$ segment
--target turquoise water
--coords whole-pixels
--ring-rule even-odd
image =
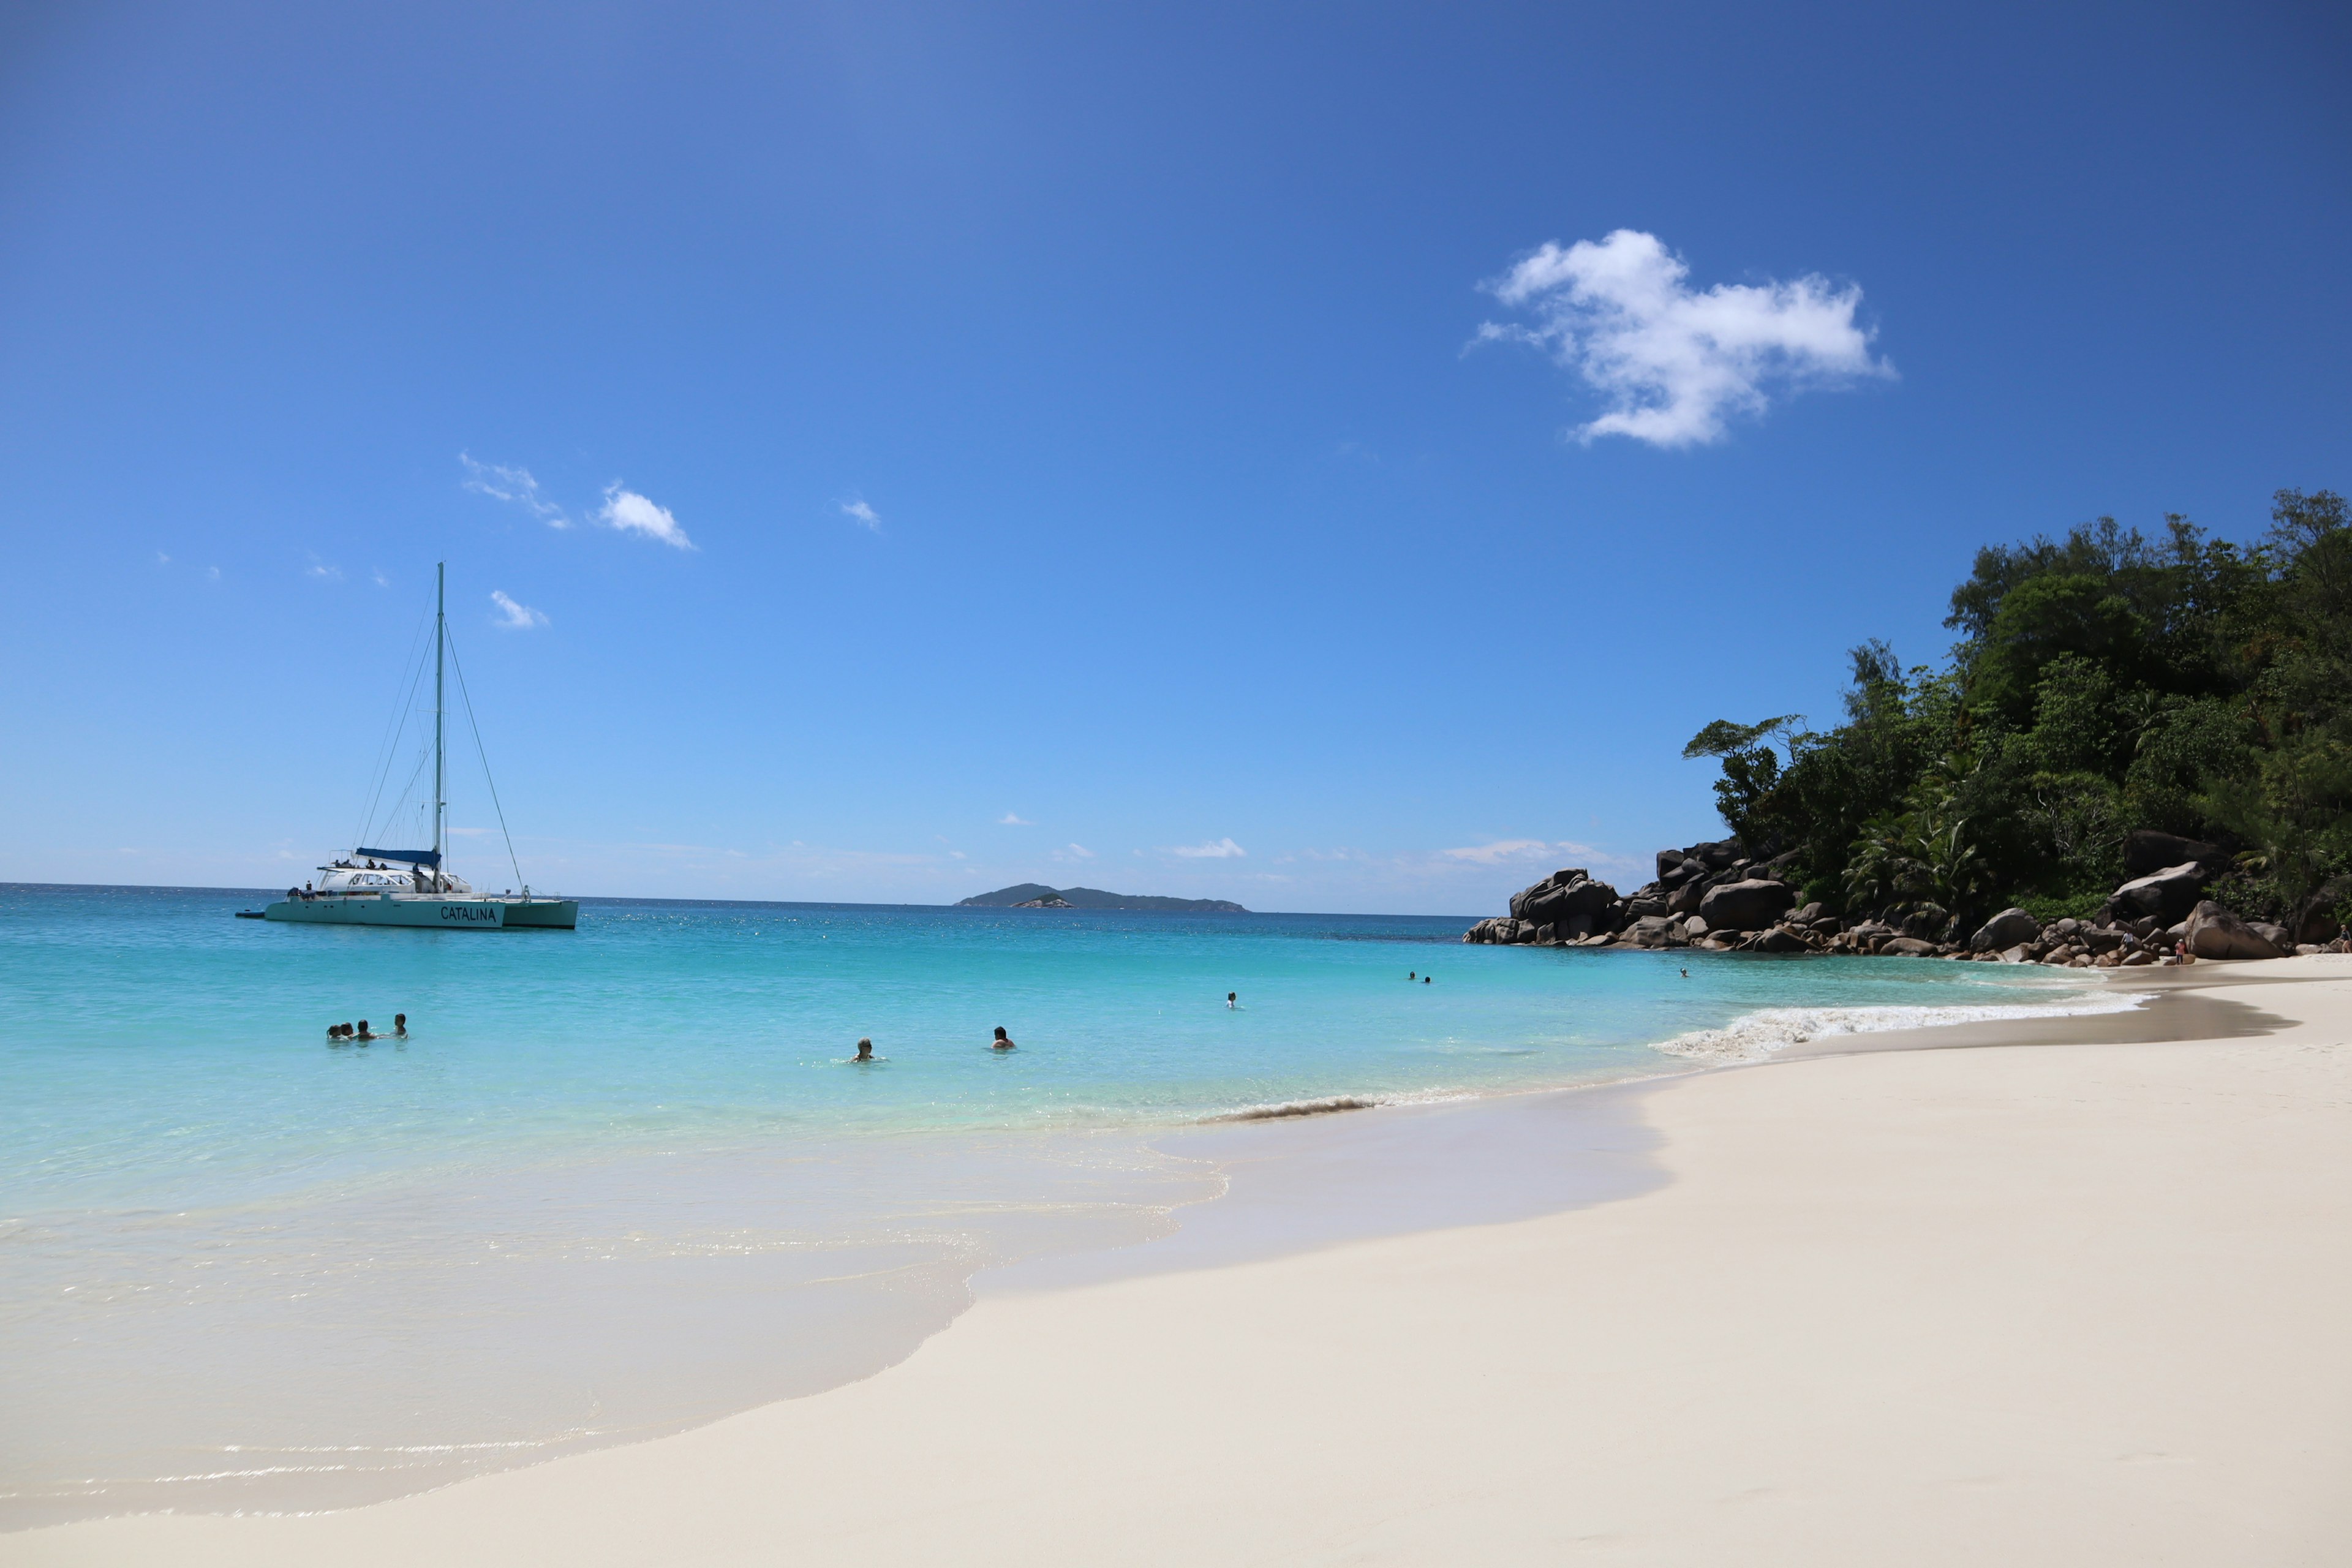
[[[1148,914],[591,900],[575,932],[457,932],[299,926],[231,919],[266,895],[186,890],[0,887],[0,1323],[11,1350],[0,1371],[0,1524],[150,1506],[320,1506],[436,1483],[457,1470],[673,1426],[872,1371],[953,1316],[977,1268],[1150,1238],[1223,1188],[1220,1173],[1164,1146],[1168,1130],[1298,1102],[1430,1100],[1646,1077],[1692,1065],[1654,1047],[1700,1030],[1769,1038],[1774,1016],[1918,1022],[1990,1005],[2061,1005],[2082,984],[1980,965],[1464,947],[1467,918]],[[407,1041],[330,1046],[329,1024],[408,1015]],[[860,1035],[886,1059],[847,1063]],[[1002,1024],[1020,1050],[985,1048]]]

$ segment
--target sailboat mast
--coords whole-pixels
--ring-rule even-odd
[[[436,694],[434,818],[435,885],[437,891],[446,884],[442,858],[444,849],[446,806],[444,663],[446,644],[446,563],[436,563]]]

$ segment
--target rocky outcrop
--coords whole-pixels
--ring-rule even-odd
[[[2208,900],[2198,903],[2189,920],[2184,939],[2190,953],[2200,959],[2226,960],[2266,959],[2285,956],[2280,946],[2218,903]]]
[[[2035,941],[2041,934],[2040,922],[2021,908],[2013,907],[2002,910],[1989,921],[1971,938],[1969,945],[1975,952],[2001,952],[2012,947]]]
[[[1595,880],[1582,868],[1563,869],[1517,894],[1510,901],[1511,916],[1538,928],[1553,928],[1555,934],[1550,940],[1580,940],[1599,929],[1614,930],[1622,921],[1610,918],[1621,902],[1613,886]]]
[[[1750,931],[1768,929],[1795,904],[1795,891],[1781,881],[1760,879],[1747,879],[1709,888],[1698,902],[1696,912],[1709,929]]]
[[[2123,884],[2109,897],[2105,910],[2110,918],[2127,921],[2152,917],[2168,925],[2181,920],[2196,906],[2213,873],[2194,859],[2175,864]]]
[[[2154,830],[2139,829],[2127,834],[2122,851],[2126,876],[2138,879],[2190,861],[2205,868],[2210,878],[2226,868],[2231,861],[2228,852],[2219,846]]]
[[[1937,958],[2101,968],[2135,967],[2167,962],[2182,943],[2199,958],[2270,957],[2296,950],[2291,937],[2325,928],[2330,951],[2352,952],[2352,937],[2336,934],[2334,912],[2352,888],[2322,889],[2295,929],[2246,923],[2200,892],[2227,862],[2214,847],[2154,834],[2137,853],[2191,851],[2124,884],[2098,920],[2059,919],[2044,926],[2021,907],[2000,910],[1960,944],[1961,917],[1934,903],[1903,903],[1841,917],[1813,900],[1798,907],[1794,855],[1752,858],[1736,837],[1657,852],[1658,879],[1623,896],[1580,868],[1558,870],[1512,898],[1509,914],[1476,922],[1462,939],[1472,943],[1598,948],[1694,949],[1722,952]]]
[[[2352,904],[2352,876],[2340,876],[2330,879],[2306,899],[2298,911],[2294,924],[2294,938],[2299,943],[2320,944],[2342,938],[2346,930],[2337,911]]]

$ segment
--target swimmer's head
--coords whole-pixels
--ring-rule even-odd
[[[999,1026],[993,1029],[994,1037],[998,1039],[1004,1039],[1007,1036],[1007,1032],[1004,1026]]]
[[[870,1038],[861,1037],[857,1043],[856,1052],[858,1059],[870,1059],[873,1054],[873,1046]]]

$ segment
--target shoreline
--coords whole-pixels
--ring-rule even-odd
[[[800,1514],[775,1511],[790,1498],[832,1521],[841,1533],[825,1533],[836,1558],[929,1560],[949,1537],[925,1533],[960,1518],[984,1536],[996,1524],[1045,1529],[1023,1505],[1045,1506],[1047,1498],[1024,1485],[1027,1460],[999,1472],[990,1460],[989,1427],[1010,1423],[1023,1453],[1087,1468],[1100,1461],[1067,1449],[1067,1437],[1034,1427],[1033,1408],[1049,1406],[1106,1435],[1110,1452],[1156,1455],[1187,1471],[1220,1468],[1194,1446],[1250,1447],[1257,1439],[1235,1412],[1249,1410],[1276,1428],[1356,1454],[1368,1473],[1382,1473],[1394,1456],[1359,1452],[1358,1436],[1333,1413],[1354,1407],[1366,1378],[1378,1384],[1396,1371],[1375,1361],[1341,1376],[1327,1365],[1318,1378],[1279,1359],[1264,1364],[1260,1318],[1289,1322],[1319,1304],[1333,1336],[1349,1340],[1348,1320],[1368,1302],[1404,1314],[1407,1331],[1387,1353],[1414,1365],[1461,1342],[1485,1343],[1499,1333],[1539,1377],[1591,1380],[1606,1369],[1579,1365],[1512,1315],[1520,1288],[1493,1278],[1480,1289],[1442,1284],[1462,1268],[1476,1277],[1498,1249],[1520,1259],[1545,1286],[1577,1294],[1561,1264],[1609,1237],[1611,1246],[1632,1246],[1649,1271],[1674,1274],[1696,1266],[1690,1236],[1671,1246],[1652,1236],[1641,1216],[1679,1215],[1711,1250],[1740,1247],[1739,1230],[1721,1227],[1744,1206],[1738,1185],[1720,1191],[1717,1142],[1746,1135],[1744,1180],[1769,1184],[1799,1167],[1902,1160],[1903,1145],[1882,1119],[1855,1126],[1840,1107],[1873,1092],[1895,1097],[1885,1112],[1921,1123],[1914,1131],[1927,1140],[1974,1095],[1997,1094],[2013,1081],[2064,1074],[2186,1074],[2173,1093],[2191,1084],[2222,1121],[2243,1110],[2245,1095],[2228,1081],[2255,1068],[2276,1075],[2283,1062],[2340,1089],[2352,1020],[2352,962],[2299,959],[2247,966],[2202,965],[2151,986],[2162,999],[2136,1012],[2084,1015],[1912,1032],[1937,1037],[1935,1050],[1895,1031],[1811,1043],[1756,1065],[1783,1067],[1784,1073],[1695,1071],[1632,1086],[1551,1092],[1549,1098],[1611,1096],[1639,1105],[1668,1180],[1531,1216],[1448,1222],[1437,1227],[1336,1240],[1307,1251],[1277,1249],[1255,1259],[1216,1258],[1171,1269],[1129,1270],[1091,1279],[1012,1278],[975,1283],[975,1305],[895,1366],[858,1383],[737,1415],[687,1432],[476,1478],[442,1489],[337,1513],[278,1518],[144,1515],[37,1529],[0,1538],[0,1560],[33,1562],[142,1561],[165,1555],[183,1561],[394,1560],[436,1553],[469,1561],[462,1541],[501,1540],[504,1552],[476,1546],[471,1560],[549,1553],[530,1543],[570,1542],[559,1554],[586,1562],[648,1562],[728,1556],[721,1537],[743,1546],[767,1528],[790,1533]],[[1097,1365],[1045,1349],[1054,1334],[1080,1346],[1117,1341],[1131,1352],[1165,1340],[1176,1363],[1198,1354],[1192,1373],[1233,1402],[1233,1412],[1203,1421],[1171,1454],[1161,1451],[1171,1400],[1182,1405],[1192,1395],[1159,1384],[1121,1384],[1143,1373],[1124,1364]],[[1372,1162],[1349,1171],[1344,1158],[1294,1194],[1314,1203],[1343,1199],[1369,1168],[1395,1168],[1413,1129],[1477,1119],[1391,1113],[1387,1118],[1325,1117],[1290,1124],[1288,1132],[1314,1131],[1329,1144],[1381,1143]],[[1317,1487],[1365,1502],[1357,1482],[1291,1456],[1265,1456],[1265,1461],[1305,1489],[1303,1508],[1329,1535],[1401,1560],[1443,1560],[1433,1542],[1412,1542],[1339,1524]],[[1080,1512],[1103,1526],[1112,1515],[1158,1518],[1173,1489],[1153,1481],[1148,1469],[1102,1481],[1111,1492]],[[2289,1215],[2297,1249],[2323,1268],[2320,1295],[2345,1284],[2343,1247],[2309,1215]],[[1477,1429],[1479,1411],[1449,1405],[1444,1389],[1415,1386],[1414,1398],[1442,1405],[1463,1444],[1508,1470],[1511,1456],[1494,1452]],[[2244,1163],[2279,1155],[2237,1137],[2245,1129],[2208,1130],[2228,1145],[2229,1161],[2189,1173],[2212,1181],[2241,1173]],[[1910,1213],[1897,1234],[1916,1233],[1927,1215],[1948,1211],[1964,1194],[1931,1184],[1905,1191]],[[1811,1127],[1835,1150],[1810,1148],[1758,1125],[1751,1113],[1766,1102]],[[857,1450],[861,1432],[887,1431],[898,1457],[869,1456],[877,1472],[841,1471],[836,1448]],[[1076,1557],[1108,1549],[1108,1538],[1085,1537],[1076,1525],[1046,1531],[1048,1558]],[[1688,1423],[1644,1424],[1635,1411],[1614,1413],[1663,1457]],[[664,1489],[684,1488],[712,1518],[696,1521],[644,1490],[656,1477]],[[2310,1139],[2294,1146],[2297,1159],[2336,1160],[2332,1177],[2352,1177],[2341,1160],[2344,1140],[2331,1132],[2314,1153]],[[1504,1485],[1487,1514],[1527,1521],[1531,1500],[1518,1485]],[[1288,1385],[1307,1405],[1265,1410],[1253,1376]],[[2128,1143],[2141,1129],[2128,1117],[2120,1126],[2096,1118],[2074,1134]],[[942,1452],[920,1433],[940,1424],[967,1434],[979,1452]],[[1196,1521],[1179,1534],[1212,1557],[1239,1550],[1240,1537],[1204,1538]],[[746,1466],[770,1479],[751,1491],[709,1493],[707,1476],[724,1473],[747,1485]],[[1499,1386],[1489,1415],[1515,1432],[1528,1415]],[[655,1518],[627,1521],[612,1518],[605,1493],[636,1499]],[[2041,1201],[2000,1218],[2010,1226],[2066,1218]],[[2113,1037],[2124,1020],[2138,1020],[2159,1052],[2121,1044]],[[863,1522],[828,1501],[880,1487]],[[1278,1517],[1269,1517],[1265,1545],[1288,1539],[1310,1560],[1320,1560]],[[994,1476],[1008,1490],[974,1492],[939,1478]],[[1420,1456],[1419,1469],[1451,1472],[1453,1450],[1442,1445]],[[1400,1131],[1396,1138],[1337,1137],[1340,1129],[1382,1123]],[[2326,1387],[2349,1393],[2340,1353],[2321,1369]],[[1965,1142],[1947,1152],[1959,1168],[1981,1163],[1986,1152]],[[2307,1192],[2307,1201],[2340,1207],[2352,1182],[2338,1180],[2334,1193]],[[2258,1208],[2231,1219],[2238,1227],[2277,1228]],[[1689,1305],[1669,1294],[1643,1303],[1671,1317]],[[2326,1360],[2326,1350],[2291,1333],[2281,1343]],[[2298,1428],[2303,1449],[2336,1453],[2312,1432]],[[1703,1315],[1685,1325],[1702,1340],[1721,1327]],[[1322,1367],[1312,1336],[1289,1347]],[[2170,1114],[2158,1104],[2135,1106],[2138,1122]],[[1614,1151],[1621,1161],[1650,1159],[1651,1151],[1625,1145]],[[1904,1087],[1910,1079],[1934,1079],[1924,1101]],[[1639,1320],[1608,1321],[1610,1331],[1635,1334]],[[2014,1185],[2017,1173],[1970,1170],[1971,1178],[1996,1176]],[[1974,1130],[1979,1139],[2004,1134],[1997,1119]],[[2167,1192],[2167,1202],[2196,1208],[2195,1194]],[[1178,1561],[1186,1555],[1171,1547],[1139,1560]],[[2199,996],[2218,985],[2246,994],[2226,998]],[[927,1414],[916,1428],[892,1425],[919,1410]],[[2048,1179],[2085,1174],[2073,1161]],[[1672,1382],[1675,1368],[1663,1362],[1651,1373]],[[2065,1275],[2064,1258],[2052,1256],[2042,1265]],[[2216,1240],[2210,1226],[2197,1236],[2208,1247]],[[1331,1292],[1341,1277],[1353,1282],[1340,1296]],[[1057,1479],[1043,1492],[1060,1497],[1065,1483]],[[1258,1123],[1237,1134],[1245,1139],[1265,1130]],[[1047,1342],[1029,1338],[1051,1323]],[[1607,1456],[1594,1454],[1585,1460],[1606,1468]],[[1998,1249],[1998,1237],[1970,1244]],[[2343,1522],[2340,1512],[2327,1518],[2329,1531]],[[1995,1045],[2031,1046],[2032,1049],[1985,1049]],[[2345,1536],[2326,1532],[2326,1541],[2340,1547]],[[1815,1368],[1833,1384],[1836,1368]],[[1415,1453],[1417,1438],[1395,1436]],[[1003,1381],[1018,1373],[1019,1394]],[[2062,1497],[2044,1503],[2066,1512]],[[1857,1332],[1878,1325],[1847,1322]],[[1092,1384],[1076,1369],[1090,1364]],[[1772,1220],[1769,1208],[1748,1217]],[[604,1521],[583,1532],[583,1520]]]

